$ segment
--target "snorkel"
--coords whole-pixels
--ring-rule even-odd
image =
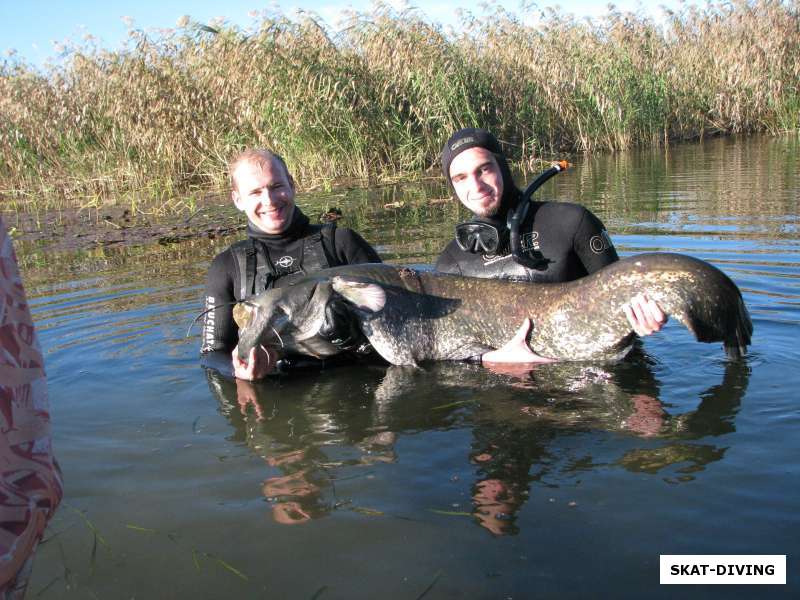
[[[508,213],[507,224],[510,234],[510,247],[513,260],[519,264],[531,269],[537,269],[541,260],[532,258],[522,250],[519,232],[520,225],[526,220],[531,204],[531,200],[533,193],[552,177],[569,168],[570,164],[565,159],[554,163],[531,182],[523,192],[517,207]]]

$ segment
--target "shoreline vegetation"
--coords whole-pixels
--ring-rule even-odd
[[[489,127],[504,143],[510,156],[525,165],[561,154],[619,150],[736,133],[790,131],[800,129],[800,5],[797,0],[737,0],[669,11],[659,20],[610,8],[604,17],[588,21],[548,9],[520,15],[490,5],[482,16],[461,14],[459,27],[449,31],[412,9],[400,11],[378,4],[369,13],[354,13],[336,32],[315,15],[253,14],[253,24],[244,30],[227,24],[199,24],[184,16],[175,28],[148,33],[131,26],[124,50],[98,48],[91,38],[64,50],[65,60],[43,72],[11,56],[0,63],[0,201],[10,210],[97,207],[107,203],[156,206],[165,212],[192,212],[192,195],[225,188],[225,162],[242,147],[267,146],[283,155],[303,190],[354,179],[371,183],[438,168],[440,145],[457,127]]]

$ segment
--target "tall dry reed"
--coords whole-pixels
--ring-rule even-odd
[[[262,16],[247,30],[225,25],[213,28],[193,23],[153,34],[131,29],[128,48],[114,52],[85,45],[73,47],[66,62],[43,73],[11,58],[0,66],[0,196],[7,201],[54,199],[85,203],[108,199],[159,200],[168,206],[171,199],[195,189],[223,185],[226,159],[244,146],[268,146],[283,154],[302,185],[350,177],[379,178],[434,167],[442,141],[458,126],[485,126],[498,133],[515,159],[527,160],[542,153],[620,149],[718,134],[757,131],[777,132],[800,128],[800,10],[798,0],[738,0],[668,13],[662,21],[611,9],[603,18],[588,22],[554,11],[519,16],[491,6],[482,17],[463,16],[455,34],[409,10],[398,12],[381,5],[369,13],[353,14],[337,35],[316,16]]]

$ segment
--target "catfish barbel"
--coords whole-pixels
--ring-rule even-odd
[[[381,264],[350,265],[314,272],[288,287],[270,290],[234,307],[234,317],[239,327],[239,356],[246,358],[251,348],[261,344],[291,353],[326,358],[343,351],[317,335],[329,301],[343,299],[374,349],[387,361],[396,365],[411,365],[430,360],[464,360],[501,347],[512,338],[526,317],[532,321],[528,342],[532,350],[541,356],[561,361],[614,360],[623,357],[635,336],[622,308],[636,294],[645,293],[659,304],[664,312],[683,324],[701,342],[722,342],[730,358],[742,357],[751,341],[752,323],[738,288],[723,272],[705,261],[675,253],[647,253],[625,258],[579,280],[563,283],[536,283],[465,277]]]

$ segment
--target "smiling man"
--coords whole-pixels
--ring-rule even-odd
[[[261,378],[275,368],[277,356],[262,349],[252,352],[248,361],[240,361],[235,350],[238,339],[238,331],[232,315],[232,304],[274,287],[282,287],[310,272],[339,265],[381,261],[376,252],[361,236],[348,228],[337,228],[335,224],[313,225],[295,204],[295,183],[282,158],[269,150],[259,149],[242,152],[229,165],[232,202],[248,217],[247,239],[236,243],[215,257],[209,269],[205,294],[206,313],[203,330],[202,353],[219,352],[232,353],[234,375],[238,378],[251,380]],[[331,313],[324,334],[333,342],[347,348],[358,346],[361,341],[358,333],[345,319]]]
[[[442,170],[457,199],[473,213],[473,219],[456,227],[457,236],[446,248],[438,259],[436,267],[439,271],[479,277],[493,277],[540,282],[562,282],[580,278],[618,260],[618,255],[602,222],[591,212],[575,203],[531,201],[525,219],[520,225],[520,246],[526,259],[523,265],[511,251],[508,217],[519,207],[522,194],[512,178],[507,160],[496,138],[484,129],[467,128],[456,132],[448,141],[442,152]]]
[[[450,185],[455,198],[474,214],[472,219],[456,226],[456,238],[449,243],[436,262],[436,271],[476,277],[495,278],[540,282],[567,282],[588,275],[619,259],[610,237],[601,221],[585,207],[572,203],[531,201],[523,206],[522,193],[513,180],[506,157],[494,135],[484,129],[466,128],[453,134],[443,148],[441,158],[443,174]],[[636,295],[623,309],[636,333],[646,335],[660,330],[667,318],[657,304],[643,295]],[[531,323],[525,321],[514,339],[505,348],[482,355],[483,362],[541,362],[546,360],[531,353],[524,341]],[[519,217],[518,252],[512,252],[510,224],[515,212]]]

